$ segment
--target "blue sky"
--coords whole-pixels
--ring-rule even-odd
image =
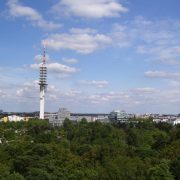
[[[48,87],[46,97],[46,111],[55,112],[60,107],[65,107],[74,112],[109,112],[114,109],[123,109],[130,113],[179,113],[180,101],[180,17],[179,9],[180,5],[180,0],[152,0],[150,1],[140,0],[39,0],[0,0],[0,95],[1,99],[0,104],[0,109],[7,111],[34,111],[39,110],[38,68],[41,61],[41,56],[44,42],[46,45],[48,73]]]

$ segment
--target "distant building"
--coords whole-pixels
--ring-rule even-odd
[[[26,121],[30,121],[28,120],[32,118],[30,117],[26,117],[14,115],[8,115],[10,116],[5,116],[2,118],[1,118],[0,122],[6,122],[4,123],[9,122],[13,122]]]
[[[58,112],[56,113],[49,114],[47,115],[47,119],[49,119],[49,123],[53,125],[54,126],[61,126],[63,123],[66,117],[67,118],[71,121],[74,122],[79,122],[83,119],[86,119],[88,123],[89,122],[100,121],[100,122],[105,123],[109,122],[108,115],[109,114],[103,114],[87,113],[70,113],[70,111],[69,111],[65,108],[60,108]]]
[[[79,122],[83,119],[86,119],[88,121],[86,122],[91,122],[95,121],[95,119],[92,115],[91,117],[91,114],[79,113],[72,113],[70,117],[70,120],[74,122]]]
[[[8,121],[13,122],[11,121],[15,122],[22,121],[26,118],[14,115],[10,115],[12,116],[8,116]]]
[[[60,108],[57,114],[58,115],[58,119],[60,122],[62,124],[66,118],[70,119],[70,111],[69,111],[65,108]]]
[[[155,114],[151,116],[153,118],[153,122],[158,123],[168,123],[174,125],[180,124],[180,118],[178,113],[178,115],[168,114]]]
[[[127,122],[129,118],[127,113],[125,111],[115,110],[111,112],[110,113],[108,117],[111,123],[118,123],[121,122],[119,123]]]
[[[49,123],[53,125],[54,126],[61,126],[66,118],[70,119],[70,111],[69,111],[65,108],[60,108],[58,112],[53,114],[49,114],[49,118],[47,119],[49,119]]]
[[[105,115],[97,115],[99,116],[95,118],[95,122],[96,121],[103,123],[109,123],[109,120],[108,115],[104,114]]]
[[[2,122],[7,122],[8,121],[8,117],[4,117],[0,120],[2,120]]]
[[[27,118],[15,115],[12,115],[4,117],[0,120],[2,120],[2,122],[9,122],[7,121],[11,122],[14,122],[25,121],[26,119]]]
[[[180,124],[180,118],[178,118],[176,119],[171,121],[170,123],[173,125],[175,125]]]
[[[158,123],[163,122],[169,123],[167,122],[171,121],[167,118],[163,118],[159,117],[160,118],[154,118],[153,121],[154,122]]]
[[[70,119],[71,121],[75,121],[78,122],[82,120],[83,118],[87,120],[87,122],[91,122],[98,121],[96,120],[103,122],[101,121],[105,121],[105,119],[108,119],[108,115],[107,114],[103,114],[89,113],[71,113]]]

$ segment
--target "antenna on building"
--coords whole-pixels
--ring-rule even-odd
[[[43,43],[44,46],[43,49],[42,61],[39,71],[40,69],[39,73],[39,77],[40,93],[40,110],[39,117],[40,119],[44,119],[44,115],[45,103],[45,93],[47,86],[47,73],[46,58],[46,53],[45,44]]]

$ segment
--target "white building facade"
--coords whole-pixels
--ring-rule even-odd
[[[53,114],[50,114],[48,120],[49,118],[49,123],[53,125],[54,126],[61,126],[66,118],[70,119],[70,111],[69,111],[65,108],[60,108],[58,112]]]
[[[108,117],[111,123],[122,123],[127,122],[129,118],[127,113],[123,110],[115,110],[111,112],[110,113]]]

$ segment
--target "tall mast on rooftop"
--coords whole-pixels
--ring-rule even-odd
[[[47,86],[47,71],[46,60],[46,56],[45,45],[44,45],[42,58],[42,62],[40,66],[39,77],[40,93],[40,110],[39,117],[40,119],[44,119],[45,103],[45,94]]]

